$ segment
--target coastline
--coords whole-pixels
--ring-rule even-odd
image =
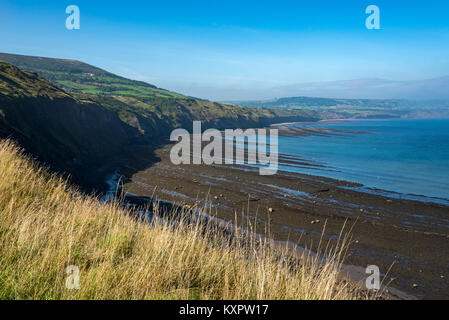
[[[390,270],[385,280],[389,286],[421,298],[449,298],[449,268],[446,263],[449,259],[449,222],[447,218],[448,206],[367,193],[359,189],[359,184],[311,175],[282,172],[275,176],[267,177],[260,176],[251,168],[240,166],[173,165],[169,158],[169,144],[156,150],[155,155],[158,160],[144,170],[135,170],[134,166],[141,167],[146,161],[144,157],[132,160],[119,170],[123,177],[123,190],[138,197],[143,196],[185,205],[206,208],[214,217],[246,227],[249,221],[255,230],[265,230],[269,224],[271,237],[278,241],[289,241],[315,252],[321,238],[330,245],[335,244],[345,222],[352,226],[352,240],[345,264],[357,266],[378,265],[382,274]]]
[[[383,121],[396,120],[400,121],[417,120],[434,120],[449,119],[449,117],[442,117],[434,118],[432,117],[428,118],[412,117],[408,118],[402,117],[395,117],[393,118],[337,118],[323,119],[319,119],[315,121],[295,122],[290,122],[274,123],[269,126],[272,127],[276,127],[295,124],[311,124],[326,123],[352,121]]]
[[[206,205],[205,207],[195,205],[191,206],[181,202],[153,198],[154,194],[150,197],[146,196],[140,196],[127,192],[123,192],[121,181],[125,178],[116,171],[105,181],[109,187],[108,191],[101,197],[101,201],[113,201],[118,199],[117,197],[120,193],[124,206],[130,206],[138,208],[136,213],[146,215],[151,219],[153,214],[154,206],[165,208],[170,212],[170,208],[177,208],[183,212],[187,210],[193,219],[194,222],[197,219],[213,223],[217,229],[231,237],[236,232],[245,237],[254,238],[256,242],[264,242],[269,241],[275,250],[286,251],[299,261],[311,259],[316,259],[317,263],[325,265],[327,260],[327,253],[317,253],[296,243],[289,240],[283,241],[273,238],[269,238],[264,234],[249,229],[248,224],[246,229],[236,226],[233,222],[224,220],[215,216],[205,213],[211,208]],[[355,287],[360,288],[360,291],[369,293],[365,287],[366,273],[364,267],[341,263],[338,278],[342,283],[349,282]],[[389,286],[390,283],[386,280],[387,274],[381,274],[381,278],[380,289],[376,291],[376,299],[397,300],[419,300],[416,296]],[[337,240],[344,243],[346,235],[342,230],[342,239]]]

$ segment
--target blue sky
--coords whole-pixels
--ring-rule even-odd
[[[82,0],[64,1],[38,1],[2,0],[0,4],[0,51],[5,52],[63,58],[77,59],[130,78],[147,81],[161,87],[200,97],[221,100],[259,97],[261,90],[269,97],[271,88],[299,83],[374,78],[394,80],[416,80],[440,77],[449,75],[449,1],[358,0],[330,1],[267,1],[263,0],[195,1],[86,1]],[[81,29],[68,31],[65,27],[65,8],[72,4],[79,6],[81,13]],[[366,8],[370,3],[380,7],[381,30],[369,30],[365,28]]]

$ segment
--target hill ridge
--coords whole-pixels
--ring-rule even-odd
[[[103,69],[78,60],[32,56],[4,53],[0,53],[0,59],[14,65],[23,70],[28,71],[35,72],[44,78],[52,82],[61,88],[72,92],[97,94],[100,93],[153,96],[174,97],[182,98],[186,96],[160,88],[156,86],[143,81],[133,80],[114,74]]]

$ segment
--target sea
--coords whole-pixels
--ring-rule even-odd
[[[280,136],[278,148],[281,154],[303,159],[316,165],[312,167],[304,166],[293,166],[280,162],[279,170],[296,172],[354,182],[362,185],[365,190],[378,193],[391,192],[400,197],[422,200],[422,195],[429,201],[448,204],[449,196],[449,119],[423,119],[421,120],[365,120],[331,121],[303,124],[299,125],[314,128],[324,128],[337,129],[338,134],[301,136],[293,137]]]

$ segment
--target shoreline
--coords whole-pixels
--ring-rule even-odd
[[[291,241],[281,241],[270,238],[263,234],[254,232],[237,226],[233,223],[205,213],[208,208],[192,208],[188,205],[184,206],[168,200],[155,200],[151,197],[140,197],[132,193],[125,192],[123,206],[135,206],[145,208],[145,215],[152,217],[152,206],[149,204],[153,201],[159,201],[164,206],[176,207],[180,206],[183,210],[187,210],[193,215],[194,219],[205,219],[205,221],[210,221],[220,229],[231,235],[237,232],[246,237],[254,237],[256,242],[261,242],[268,241],[277,249],[281,250],[286,250],[300,261],[304,259],[316,258],[319,264],[325,264],[327,260],[327,253],[322,253],[318,254]],[[341,263],[338,278],[343,282],[348,281],[363,291],[367,290],[365,287],[365,282],[367,275],[363,267]],[[389,286],[385,284],[386,274],[381,274],[381,280],[380,289],[376,291],[376,297],[381,299],[394,300],[419,300],[416,296]],[[116,171],[105,181],[110,188],[100,201],[112,201],[117,200],[117,194],[120,193],[120,183],[123,177]],[[138,210],[140,215],[144,212]]]
[[[263,230],[269,223],[272,239],[280,241],[290,241],[313,251],[322,236],[330,244],[335,243],[344,222],[355,224],[351,249],[345,263],[356,266],[379,265],[382,274],[391,267],[390,279],[392,287],[421,298],[449,298],[449,268],[446,263],[449,259],[449,222],[447,218],[448,206],[412,200],[394,198],[383,195],[367,193],[357,189],[359,184],[322,177],[303,174],[280,172],[276,176],[268,177],[259,176],[252,167],[238,166],[173,165],[169,159],[168,144],[155,151],[156,159],[144,170],[133,170],[135,161],[140,162],[135,167],[141,167],[145,157],[131,161],[119,171],[124,176],[123,191],[140,196],[148,196],[189,206],[203,206],[213,211],[213,215],[227,222],[235,222],[236,212],[238,217],[237,224],[245,226],[249,220],[257,230]],[[269,215],[268,208],[273,208],[273,213]],[[323,234],[324,221],[327,228]]]
[[[433,170],[426,171],[426,166],[432,169],[432,162],[420,162],[420,158],[412,159],[411,163],[416,172],[394,169],[394,166],[403,166],[398,157],[388,162],[379,162],[388,165],[392,162],[393,171],[389,166],[374,175],[376,169],[368,164],[367,158],[363,158],[360,164],[353,161],[354,167],[347,166],[347,161],[357,158],[359,154],[349,153],[352,158],[346,158],[338,157],[333,161],[332,155],[329,150],[330,157],[320,157],[316,155],[320,152],[325,154],[328,150],[311,147],[312,143],[318,144],[322,142],[326,143],[328,137],[351,139],[356,137],[360,139],[354,142],[364,157],[365,148],[360,149],[360,141],[369,146],[373,141],[378,144],[371,147],[381,149],[376,134],[385,139],[385,133],[380,130],[374,129],[370,131],[360,131],[369,129],[358,129],[359,125],[340,126],[336,123],[357,121],[360,119],[338,119],[334,126],[329,126],[334,120],[323,120],[324,127],[314,123],[304,122],[288,123],[289,126],[278,125],[280,139],[286,137],[286,145],[293,144],[289,138],[304,137],[314,137],[304,141],[304,146],[308,152],[302,152],[291,148],[284,151],[283,156],[290,157],[304,158],[304,161],[312,161],[306,159],[313,159],[321,164],[321,168],[304,168],[299,165],[296,171],[292,166],[284,164],[283,170],[325,177],[337,180],[344,180],[351,183],[360,184],[363,192],[374,193],[397,198],[449,205],[449,195],[444,188],[448,187],[443,179],[432,180]],[[352,148],[351,142],[339,143],[338,141],[334,144],[341,149],[342,146]],[[381,119],[381,121],[416,121],[413,119]],[[407,147],[401,152],[411,152]],[[371,119],[362,119],[366,121],[380,121]],[[359,135],[373,135],[373,137],[364,137]],[[421,164],[420,168],[414,164]],[[303,146],[299,142],[298,146]],[[369,157],[373,155],[368,153]]]
[[[295,124],[309,124],[330,123],[334,122],[357,121],[391,121],[395,120],[399,121],[418,120],[444,120],[449,119],[449,116],[448,118],[444,117],[430,118],[406,118],[397,117],[393,118],[341,118],[323,119],[319,119],[315,121],[303,121],[275,123],[269,125],[268,127],[276,127]]]

